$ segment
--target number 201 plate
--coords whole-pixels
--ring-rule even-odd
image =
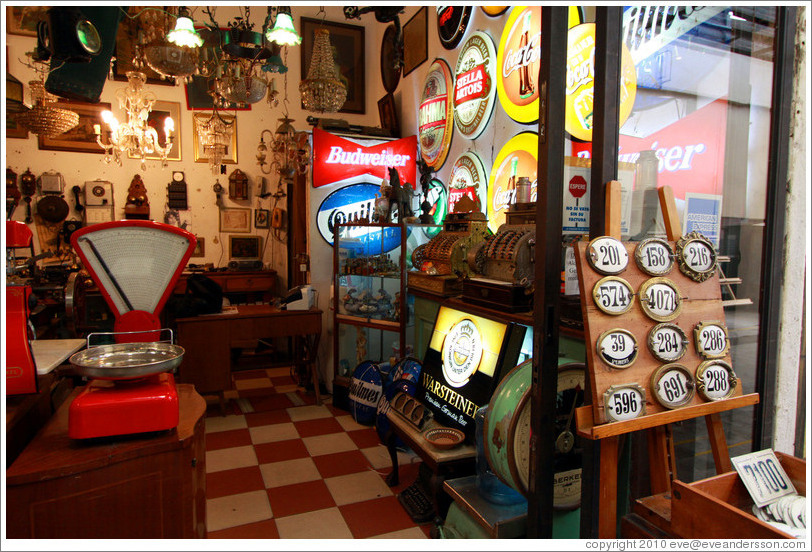
[[[621,273],[626,269],[629,260],[627,251],[624,245],[621,241],[609,236],[601,236],[591,241],[588,246],[586,257],[590,265],[597,272],[604,275],[615,275]]]
[[[604,411],[608,421],[627,421],[645,415],[646,407],[646,396],[645,391],[639,384],[626,384],[624,385],[611,386],[604,392]]]

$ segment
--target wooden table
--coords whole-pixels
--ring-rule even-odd
[[[8,538],[139,538],[205,538],[206,532],[204,401],[191,385],[179,384],[178,389],[180,417],[178,428],[169,431],[86,440],[75,440],[68,437],[69,404],[82,389],[78,387],[6,472],[7,503],[5,513]]]
[[[218,314],[176,319],[177,333],[176,342],[185,349],[184,359],[179,368],[179,381],[194,384],[200,394],[219,394],[222,405],[224,391],[232,388],[231,369],[231,349],[243,347],[246,341],[282,337],[298,338],[303,346],[304,354],[293,362],[297,365],[309,365],[312,375],[317,404],[321,404],[319,385],[318,368],[314,362],[322,329],[322,311],[317,309],[305,310],[281,310],[267,304],[257,305],[238,305],[235,310]]]

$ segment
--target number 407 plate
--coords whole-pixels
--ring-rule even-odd
[[[731,461],[758,508],[773,502],[786,495],[798,494],[796,490],[771,448],[731,458]]]

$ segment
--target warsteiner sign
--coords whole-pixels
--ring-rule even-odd
[[[464,44],[455,69],[456,79],[454,89],[454,118],[456,126],[460,133],[467,138],[474,139],[479,136],[489,121],[495,105],[495,88],[493,80],[496,64],[495,46],[490,36],[480,31],[475,31]]]
[[[449,66],[443,59],[435,59],[428,72],[421,95],[421,101],[418,112],[418,128],[420,151],[423,160],[427,165],[435,170],[439,169],[445,161],[450,146],[454,121],[453,116],[452,87],[453,80]]]

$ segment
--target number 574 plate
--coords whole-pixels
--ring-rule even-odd
[[[787,495],[797,494],[796,490],[771,448],[760,451],[732,458],[731,461],[754,501],[755,505],[760,508]]]

